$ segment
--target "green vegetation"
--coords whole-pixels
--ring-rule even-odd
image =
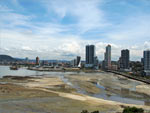
[[[144,113],[144,110],[142,108],[130,107],[125,107],[123,111],[123,113]]]
[[[90,112],[93,113],[99,113],[99,111],[92,111],[94,112]]]
[[[86,110],[82,110],[82,112],[80,113],[90,113]]]
[[[142,108],[130,107],[125,107],[122,113],[144,113],[144,110]],[[84,110],[80,113],[91,113],[86,110]],[[99,113],[99,111],[92,111],[94,112],[90,112],[93,113]]]
[[[84,110],[80,113],[90,113],[86,110]],[[94,112],[90,112],[93,113],[99,113],[99,111],[92,111]]]

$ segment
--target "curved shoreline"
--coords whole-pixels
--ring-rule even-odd
[[[12,89],[13,85],[15,85],[16,89],[16,94],[21,91],[20,90],[19,87],[22,86],[28,90],[33,91],[38,90],[40,94],[40,92],[54,93],[58,96],[55,96],[61,98],[66,99],[70,99],[76,101],[77,101],[77,103],[83,102],[85,103],[89,103],[90,105],[103,106],[105,105],[107,109],[114,108],[112,107],[116,106],[121,110],[119,110],[116,108],[115,107],[116,111],[121,111],[122,109],[121,105],[122,106],[132,106],[141,107],[145,109],[146,110],[150,111],[149,106],[143,105],[126,104],[124,103],[110,100],[102,99],[104,98],[99,98],[86,94],[79,93],[76,89],[69,84],[62,80],[60,76],[64,76],[65,79],[69,79],[69,83],[70,81],[74,87],[75,84],[78,84],[82,91],[83,90],[89,91],[89,93],[94,93],[100,92],[92,86],[93,83],[93,85],[98,82],[109,90],[107,87],[114,85],[114,87],[118,86],[119,87],[127,89],[127,88],[131,88],[131,86],[134,81],[132,80],[126,79],[126,77],[122,77],[119,75],[115,75],[110,73],[106,73],[92,74],[94,73],[89,74],[83,73],[77,74],[66,74],[58,76],[55,76],[55,72],[54,75],[52,74],[49,76],[37,76],[33,77],[27,76],[4,76],[1,80],[0,78],[0,82],[5,83],[4,85],[0,84],[1,87],[7,86],[9,87],[6,91],[6,88],[1,88],[3,89],[2,91],[0,90],[2,93],[6,93],[5,98],[9,98],[10,95],[13,99],[14,98],[12,94],[11,93]],[[147,93],[149,96],[150,94],[147,90],[150,89],[147,85],[140,82],[139,83],[138,87],[136,87],[139,91],[139,93]],[[27,92],[26,97],[26,98],[30,98],[30,97]],[[38,98],[38,93],[33,95],[36,95],[34,96]],[[117,92],[120,90],[116,90],[116,94],[121,92]],[[3,99],[2,95],[1,94],[0,99],[2,98]],[[121,82],[117,84],[116,85],[117,82]],[[115,89],[111,89],[110,91],[113,90]],[[127,84],[125,83],[129,83],[129,85]],[[41,95],[42,97],[45,95]],[[107,106],[111,106],[110,108]],[[109,91],[108,94],[110,94]],[[101,93],[101,88],[100,91]],[[142,92],[145,91],[147,92]],[[19,97],[14,97],[17,98]]]

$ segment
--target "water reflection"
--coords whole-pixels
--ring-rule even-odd
[[[150,99],[146,101],[145,101],[144,105],[150,106]]]
[[[0,78],[2,78],[2,77],[7,75],[16,76],[36,76],[34,75],[39,76],[43,75],[48,76],[62,76],[62,73],[67,74],[73,74],[74,75],[79,73],[77,72],[49,72],[39,71],[27,70],[27,68],[21,68],[18,70],[11,70],[10,71],[9,66],[0,66]],[[82,71],[81,73],[83,73]]]
[[[0,77],[7,75],[24,76],[34,76],[32,75],[41,76],[58,76],[67,84],[71,86],[76,89],[78,93],[87,94],[91,96],[108,100],[117,101],[119,102],[131,104],[146,105],[150,106],[150,96],[136,92],[136,86],[140,83],[136,82],[132,82],[126,79],[121,79],[117,77],[114,77],[113,80],[115,82],[119,82],[123,84],[129,83],[130,85],[131,83],[131,88],[127,89],[128,88],[122,88],[121,86],[117,86],[113,85],[109,86],[107,84],[107,88],[106,86],[101,84],[101,82],[97,82],[95,85],[96,85],[96,87],[100,88],[100,93],[98,94],[92,94],[94,95],[89,94],[86,92],[80,89],[83,89],[81,88],[77,85],[72,84],[68,79],[63,76],[66,75],[76,75],[74,74],[81,75],[91,75],[91,74],[82,72],[52,72],[36,71],[28,70],[25,68],[20,68],[19,70],[13,71],[15,70],[10,70],[8,66],[0,66]],[[106,74],[104,73],[91,73],[95,75],[99,75],[102,74],[103,77]],[[105,83],[102,80],[102,82],[104,85]],[[116,75],[111,75],[114,76]]]
[[[123,95],[126,94],[124,95],[129,95],[129,89],[123,88],[121,88],[121,94]]]
[[[105,100],[109,100],[116,101],[129,104],[145,105],[149,105],[150,107],[150,101],[147,101],[147,99],[150,99],[150,97],[147,95],[147,97],[145,97],[146,95],[144,94],[138,93],[134,91],[129,90],[131,89],[123,88],[118,89],[120,88],[115,89],[111,87],[105,87],[98,83],[95,85],[102,90],[101,91],[99,94],[96,94],[92,95],[92,96],[105,99]]]

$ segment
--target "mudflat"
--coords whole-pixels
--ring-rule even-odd
[[[81,111],[87,109],[85,110],[91,111],[98,110],[101,112],[107,113],[111,113],[122,112],[123,109],[122,106],[134,106],[139,107],[145,109],[146,112],[150,112],[150,106],[143,105],[125,104],[124,103],[107,100],[90,96],[85,93],[79,93],[77,89],[79,87],[81,91],[83,90],[84,91],[90,94],[96,94],[101,92],[101,89],[97,88],[95,84],[95,83],[99,82],[105,86],[109,86],[113,84],[113,86],[119,86],[125,88],[131,88],[130,84],[126,84],[122,85],[119,83],[113,81],[117,80],[112,76],[111,75],[109,79],[107,73],[106,76],[96,75],[94,76],[91,74],[88,75],[67,75],[62,79],[61,77],[57,76],[47,77],[43,76],[39,77],[10,77],[12,76],[3,77],[0,81],[0,112],[3,113],[80,113]],[[138,91],[144,93],[144,92],[148,95],[150,95],[149,92],[144,91],[140,90],[141,87],[146,89],[146,90],[150,89],[150,87],[147,85],[143,83],[139,83],[137,86]],[[67,81],[69,82],[65,82],[65,79],[69,80]],[[122,77],[121,79],[127,79]],[[113,80],[111,81],[109,80],[111,79]],[[128,82],[132,82],[132,80],[130,81]],[[117,76],[115,77],[118,79]]]

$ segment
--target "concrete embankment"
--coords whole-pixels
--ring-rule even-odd
[[[106,72],[110,72],[116,74],[121,75],[130,79],[136,80],[142,82],[147,83],[145,84],[150,84],[150,80],[147,80],[140,78],[130,75],[127,74],[122,72],[114,71],[109,70]]]

